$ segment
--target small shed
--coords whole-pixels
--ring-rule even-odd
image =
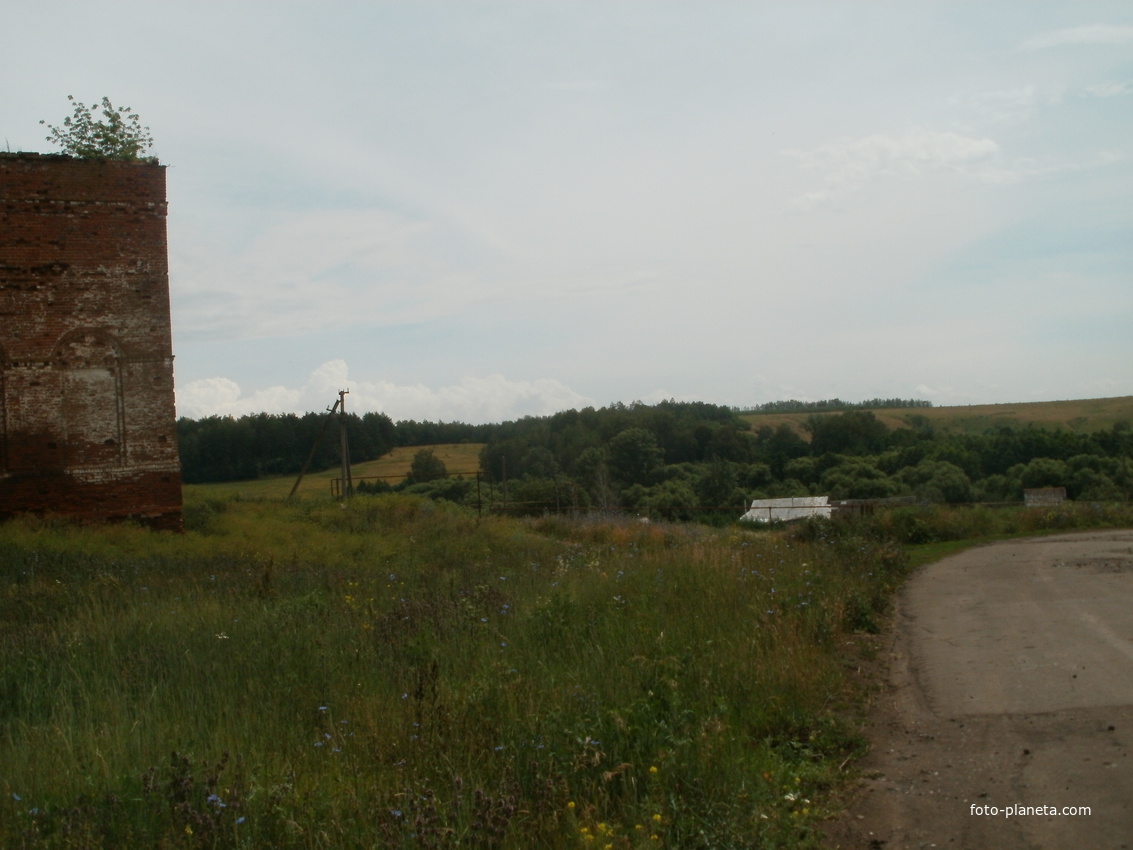
[[[764,523],[776,521],[785,522],[818,516],[830,519],[833,508],[829,503],[829,496],[811,496],[774,499],[754,500],[749,509],[740,520]]]
[[[1024,502],[1027,507],[1035,507],[1056,506],[1062,504],[1066,499],[1066,487],[1046,487],[1044,488],[1036,488],[1024,489]]]

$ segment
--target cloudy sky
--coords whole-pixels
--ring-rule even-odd
[[[384,410],[392,417],[483,422],[617,401],[700,400],[744,406],[782,399],[916,397],[941,405],[1133,395],[1133,3],[1121,2],[709,2],[475,2],[132,2],[0,0],[0,132],[7,150],[52,150],[39,119],[58,124],[70,113],[67,94],[92,105],[104,95],[139,112],[168,171],[170,261],[178,407],[181,416],[322,410],[349,388],[348,410]]]

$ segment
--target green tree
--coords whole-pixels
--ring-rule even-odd
[[[1067,486],[1070,482],[1070,469],[1063,461],[1045,457],[1036,457],[1029,462],[1021,472],[1021,484],[1024,489],[1035,488]]]
[[[876,499],[892,497],[899,491],[899,485],[866,460],[856,458],[828,469],[821,477],[821,486],[833,499]]]
[[[732,507],[743,504],[746,500],[744,492],[739,486],[736,464],[717,458],[700,468],[704,471],[695,482],[693,488],[701,507],[708,508]]]
[[[609,467],[615,478],[626,484],[650,485],[663,461],[663,453],[654,434],[643,428],[636,427],[623,430],[608,442]]]
[[[792,459],[808,456],[810,452],[810,445],[785,422],[774,429],[767,425],[760,426],[756,435],[756,450],[758,459],[769,465],[775,478],[780,479],[785,478],[785,467]]]
[[[574,463],[574,475],[593,499],[597,506],[604,509],[615,506],[617,502],[617,494],[611,482],[608,464],[608,453],[604,447],[593,447],[583,451]]]
[[[129,107],[115,108],[108,97],[103,97],[100,105],[89,107],[68,94],[68,100],[74,104],[74,114],[64,119],[62,126],[49,125],[41,121],[50,130],[47,140],[58,145],[64,154],[81,158],[135,161],[142,159],[153,143],[149,128],[142,125],[138,114],[131,112]],[[102,113],[102,119],[95,118],[98,111]]]
[[[901,471],[898,477],[922,501],[934,502],[961,503],[970,501],[972,497],[972,483],[962,468],[956,465],[942,460],[925,460],[914,467],[908,467]]]
[[[636,506],[639,510],[644,509],[650,514],[667,520],[678,521],[687,521],[692,519],[696,512],[698,501],[696,493],[685,481],[669,480],[645,489]]]
[[[412,485],[444,478],[447,474],[447,468],[441,459],[436,456],[432,448],[423,448],[415,453],[405,484]]]
[[[857,455],[877,455],[885,449],[888,436],[888,428],[869,411],[849,411],[839,415],[814,415],[808,418],[804,426],[812,435],[810,450],[814,456],[830,453]]]

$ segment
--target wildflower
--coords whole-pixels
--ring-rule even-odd
[[[649,773],[652,774],[656,774],[659,772],[659,768],[656,766],[651,766],[649,769]]]
[[[566,805],[567,809],[570,810],[574,810],[575,808],[575,804],[573,801],[569,801]]]
[[[236,820],[236,824],[239,825],[245,822],[246,819],[245,816],[241,816]]]
[[[652,816],[652,820],[657,823],[660,823],[662,820],[662,815],[659,813],[657,813]]]

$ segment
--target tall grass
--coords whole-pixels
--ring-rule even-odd
[[[840,654],[846,633],[870,628],[905,570],[905,554],[889,541],[848,531],[798,534],[601,521],[478,519],[458,508],[405,497],[374,495],[348,504],[202,500],[187,505],[189,533],[171,536],[128,526],[86,528],[38,519],[0,525],[0,845],[7,847],[693,847],[808,846],[847,759],[862,746],[842,717],[848,687]]]

